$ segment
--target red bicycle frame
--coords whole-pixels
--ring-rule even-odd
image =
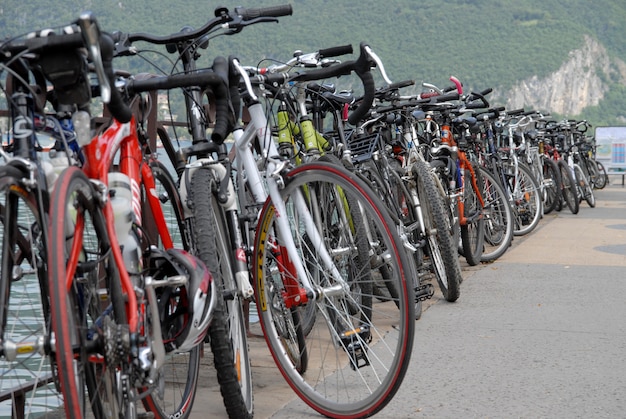
[[[465,152],[459,149],[449,125],[442,125],[441,132],[441,136],[442,142],[452,147],[457,147],[457,158],[459,162],[459,168],[461,171],[461,176],[462,182],[460,186],[461,192],[458,197],[459,224],[463,226],[467,225],[468,219],[465,215],[463,193],[465,187],[468,187],[466,178],[464,174],[466,169],[470,174],[471,187],[476,191],[476,194],[481,208],[485,207],[484,201],[476,180],[476,173],[471,163],[468,159]]]
[[[89,179],[95,180],[108,187],[108,175],[116,160],[119,165],[119,170],[130,178],[132,198],[131,202],[136,224],[141,228],[142,222],[142,209],[141,186],[145,189],[145,196],[155,223],[156,229],[165,249],[173,248],[173,244],[156,191],[156,183],[150,167],[143,155],[136,129],[136,124],[134,116],[128,123],[121,123],[113,119],[111,125],[93,139],[89,144],[83,147],[85,162],[83,169]],[[137,300],[129,274],[126,269],[119,269],[122,290],[127,299],[126,307],[130,333],[138,332],[138,309]],[[125,265],[121,249],[115,231],[114,214],[110,201],[106,196],[103,212],[115,262],[118,267],[124,267]],[[74,240],[74,244],[69,258],[77,260],[80,255],[82,240]],[[68,273],[67,286],[69,290],[72,283],[73,273]],[[82,235],[82,230],[77,226],[77,231]]]

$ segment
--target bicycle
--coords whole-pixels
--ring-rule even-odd
[[[576,140],[587,130],[588,124],[586,121],[563,120],[559,125],[561,130],[564,134],[563,152],[564,158],[571,171],[576,182],[577,198],[580,203],[584,199],[591,208],[595,207],[595,198],[592,186],[589,180],[579,162],[582,163],[578,145],[580,142]]]
[[[501,116],[499,122],[503,127],[501,135],[497,140],[499,150],[502,154],[505,182],[505,189],[513,206],[515,226],[514,235],[521,236],[529,233],[535,229],[539,222],[543,213],[543,203],[539,184],[533,175],[530,169],[524,162],[520,161],[519,154],[522,142],[518,128],[526,126],[529,122],[529,118],[525,116],[518,117],[524,110],[514,110],[507,112]]]
[[[43,78],[42,73],[27,66],[22,56],[4,56],[0,57],[0,73],[6,74],[5,84],[0,87],[6,99],[11,131],[3,138],[0,156],[3,162],[0,166],[0,238],[1,242],[0,289],[0,396],[0,417],[29,417],[39,415],[43,412],[62,410],[63,399],[55,382],[56,364],[51,350],[49,293],[47,281],[48,245],[47,231],[49,194],[55,176],[52,154],[60,161],[69,159],[70,155],[60,150],[50,150],[44,139],[48,138],[55,144],[72,142],[76,138],[61,127],[61,123],[56,117],[43,115],[44,95],[39,83]],[[6,45],[0,42],[0,51]]]
[[[370,118],[360,126],[346,133],[344,151],[348,153],[357,172],[368,180],[383,199],[407,241],[406,247],[413,258],[417,276],[415,283],[417,314],[422,300],[430,298],[433,292],[432,285],[424,282],[429,274],[434,276],[445,299],[451,302],[456,301],[460,295],[461,271],[451,227],[452,223],[447,214],[442,190],[431,168],[425,160],[414,126],[416,122],[412,112],[421,100],[414,96],[401,96],[398,89],[414,84],[411,80],[397,83],[389,83],[386,87],[378,89],[376,96],[379,102],[372,110]],[[445,101],[457,95],[441,96],[436,100]],[[331,108],[341,109],[336,105]]]
[[[173,141],[165,131],[159,129],[158,136],[179,178],[179,183],[185,228],[192,252],[200,257],[212,273],[221,297],[218,301],[208,335],[221,392],[229,416],[239,418],[252,417],[253,409],[252,373],[248,352],[246,317],[244,307],[254,293],[249,281],[249,269],[242,254],[248,247],[242,240],[239,221],[240,217],[230,176],[231,166],[223,139],[215,141],[205,135],[210,125],[206,99],[213,105],[212,92],[203,91],[199,86],[191,86],[184,91],[189,133],[192,138],[192,146],[176,148]],[[232,11],[222,7],[215,9],[215,17],[196,30],[186,27],[181,32],[166,36],[158,36],[145,33],[127,34],[117,34],[117,55],[136,55],[140,53],[134,43],[140,41],[167,46],[168,52],[178,54],[185,74],[199,73],[196,63],[200,57],[199,48],[205,48],[207,38],[241,31],[244,27],[261,22],[275,22],[277,17],[290,15],[292,11],[290,4],[276,7],[250,9],[236,8]],[[225,59],[219,59],[224,80],[228,80],[228,65]]]
[[[362,46],[359,59],[326,68],[308,71],[293,76],[283,73],[250,76],[235,58],[230,62],[243,82],[242,98],[250,117],[248,126],[234,129],[236,182],[240,205],[246,216],[247,231],[255,231],[253,269],[256,304],[266,342],[281,373],[299,397],[315,410],[329,417],[363,417],[381,410],[395,394],[406,372],[414,327],[413,293],[406,276],[407,261],[397,231],[381,203],[364,183],[341,166],[317,160],[291,168],[289,160],[282,159],[268,125],[258,86],[280,84],[290,80],[297,81],[317,80],[357,72],[364,83],[366,96],[374,98],[367,50]],[[367,227],[378,240],[378,263],[387,264],[390,274],[388,279],[398,291],[398,296],[383,302],[372,302],[371,263],[353,256],[366,236],[359,231],[354,236],[348,222],[348,213],[353,220],[366,219],[368,223],[355,225],[359,228]],[[305,340],[299,309],[307,304],[317,305],[315,325]],[[369,108],[370,100],[351,113],[351,120],[359,121]],[[380,381],[369,382],[370,372],[380,373]],[[320,367],[319,373],[307,372],[311,363]],[[398,329],[387,329],[390,320],[398,322]],[[333,354],[332,359],[324,358],[327,352]]]
[[[36,59],[54,88],[59,105],[71,107],[80,102],[80,110],[87,112],[91,89],[85,57],[76,51],[86,46],[97,74],[102,98],[114,118],[93,140],[88,135],[78,152],[80,162],[65,169],[56,181],[51,205],[49,278],[52,328],[55,338],[55,357],[58,367],[58,381],[63,392],[65,407],[68,417],[80,417],[90,410],[98,417],[122,412],[132,416],[137,412],[137,401],[141,400],[145,408],[159,415],[187,416],[193,403],[198,374],[198,347],[204,338],[212,316],[216,295],[211,275],[200,260],[183,251],[175,249],[159,198],[155,192],[155,176],[151,165],[144,159],[134,117],[116,89],[109,89],[115,80],[112,69],[113,41],[108,35],[101,33],[93,16],[84,13],[69,34],[67,29],[57,35],[6,44],[5,50],[13,53],[37,51]],[[199,74],[166,76],[145,80],[129,80],[123,89],[130,98],[143,91],[193,86],[212,86],[215,90],[220,110],[228,110],[227,86],[215,72],[205,71]],[[168,377],[178,360],[185,369],[182,391]],[[147,210],[155,223],[158,239],[142,228],[143,210]],[[53,77],[69,68],[77,72],[79,83],[67,83],[66,79]],[[219,111],[220,129],[213,132],[216,137],[225,136],[227,112]],[[51,72],[50,64],[57,64],[56,72]],[[170,196],[176,197],[176,190],[171,187]],[[91,239],[98,242],[92,247]]]
[[[466,129],[465,122],[460,118],[454,118],[459,113],[465,113],[466,104],[444,103],[421,105],[424,114],[420,121],[422,137],[422,141],[429,146],[429,161],[441,160],[441,164],[434,163],[438,168],[437,172],[441,177],[442,183],[447,189],[449,196],[449,203],[460,228],[460,240],[459,249],[468,263],[473,266],[479,264],[483,250],[485,221],[482,213],[485,205],[482,194],[483,186],[477,163],[470,160],[470,153],[469,144],[466,139]],[[440,95],[445,92],[435,86],[429,85],[436,89],[435,94]]]

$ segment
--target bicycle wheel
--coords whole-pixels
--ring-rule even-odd
[[[536,180],[527,166],[523,164],[519,163],[517,167],[517,171],[512,170],[510,176],[507,175],[507,179],[512,196],[514,209],[514,235],[521,236],[529,233],[534,230],[539,223],[543,212],[542,199],[540,193],[540,188]]]
[[[472,184],[470,171],[466,169],[464,178],[465,184],[463,189],[464,215],[467,221],[464,225],[461,225],[461,239],[463,251],[463,255],[469,265],[474,266],[480,263],[481,255],[483,251],[484,233],[484,222],[483,209],[479,200],[478,194],[482,193],[483,183],[480,173],[477,166],[473,165],[478,190],[475,190]]]
[[[188,352],[168,351],[157,378],[156,390],[151,391],[147,397],[143,399],[144,408],[160,417],[171,417],[184,418],[189,417],[197,389],[200,365],[200,361],[203,351],[202,345],[198,345]],[[155,181],[156,190],[166,223],[175,248],[190,249],[184,223],[183,206],[175,183],[166,167],[158,161],[150,161],[150,168]],[[160,307],[169,307],[166,311],[162,313],[161,323],[166,324],[169,318],[175,317],[177,311],[172,309],[177,303],[177,291],[172,293],[170,287],[163,287],[156,290]],[[164,246],[160,241],[155,229],[148,228],[150,214],[144,195],[152,192],[144,190],[143,208],[144,237],[151,245],[164,250]]]
[[[412,197],[406,186],[398,174],[392,169],[385,177],[388,182],[384,182],[376,164],[372,162],[364,162],[358,166],[357,173],[382,200],[391,217],[396,221],[397,227],[402,232],[401,237],[408,242],[404,247],[408,253],[413,282],[416,298],[414,310],[416,320],[420,319],[422,312],[422,299],[428,297],[428,291],[431,287],[426,284],[422,284],[421,278],[431,273],[423,264],[423,249],[420,243],[419,223]],[[398,301],[398,291],[395,287],[394,281],[388,280],[394,275],[389,270],[389,265],[383,261],[380,255],[385,251],[377,246],[380,241],[378,237],[373,237],[373,233],[368,231],[368,240],[373,244],[372,253],[377,256],[370,258],[372,270],[373,286],[373,294],[383,301],[391,300]],[[373,232],[379,231],[374,227]]]
[[[574,172],[577,184],[581,194],[581,198],[584,199],[591,208],[595,207],[595,195],[594,197],[593,189],[583,171],[579,165],[575,163],[574,168]]]
[[[1,166],[0,173],[0,240],[2,244],[0,286],[0,340],[3,350],[0,356],[0,394],[20,388],[26,391],[21,395],[18,391],[5,401],[0,402],[0,417],[31,417],[62,410],[63,401],[54,384],[53,376],[54,366],[47,347],[50,338],[45,246],[43,239],[45,224],[39,211],[35,194],[26,190],[21,181],[24,176],[20,170],[11,166]]]
[[[443,202],[433,179],[433,175],[425,161],[417,160],[412,167],[412,172],[416,179],[417,193],[420,200],[427,243],[428,255],[430,263],[444,298],[450,302],[456,301],[460,295],[460,285],[462,281],[461,269],[457,252],[457,246],[451,233],[450,221],[446,213]]]
[[[598,189],[603,189],[608,183],[608,176],[606,170],[604,166],[601,162],[591,159],[590,160],[592,165],[594,165],[597,172],[597,176],[595,180],[594,187]]]
[[[269,200],[261,211],[255,242],[256,255],[254,265],[257,306],[266,341],[278,368],[297,395],[315,410],[329,417],[340,418],[369,416],[381,410],[394,396],[402,381],[409,363],[414,334],[413,291],[406,277],[407,256],[384,205],[360,179],[338,166],[320,162],[315,162],[297,167],[285,175],[285,187],[281,192],[287,213],[279,213]],[[321,278],[315,285],[320,291],[315,301],[318,307],[318,321],[304,343],[306,348],[298,354],[292,354],[301,342],[296,342],[298,325],[291,322],[289,306],[295,306],[301,293],[297,279],[292,274],[291,260],[284,253],[286,244],[280,234],[276,235],[278,215],[291,224],[291,234],[298,249],[305,247],[302,232],[311,230],[311,223],[304,220],[307,192],[316,189],[318,200],[311,208],[325,210],[324,215],[338,221],[334,231],[320,231],[322,247],[308,250],[307,257],[315,257],[318,273],[306,272],[309,279]],[[352,230],[340,222],[346,210],[343,200],[337,202],[337,191],[359,205],[356,209],[351,203],[349,211],[360,211],[369,222],[368,226],[381,241],[377,246],[386,251],[379,254],[390,266],[389,271],[399,293],[397,301],[374,301],[370,293],[372,277],[370,263],[360,265],[349,241],[338,241],[338,232]],[[309,365],[314,366],[308,374],[301,374],[298,363],[301,353],[306,353]],[[314,265],[304,263],[305,268]]]
[[[557,163],[560,172],[562,185],[562,194],[567,206],[573,214],[577,214],[579,210],[579,201],[577,195],[577,189],[576,182],[570,169],[566,162],[560,159]]]
[[[217,200],[218,184],[212,171],[208,169],[198,169],[193,172],[190,185],[190,199],[192,203],[195,247],[198,255],[213,275],[220,296],[209,331],[210,344],[214,357],[214,363],[221,392],[228,415],[232,418],[248,418],[253,416],[252,374],[248,350],[247,334],[242,305],[242,299],[239,294],[231,259],[233,251],[230,244],[230,238],[223,208]]]
[[[513,230],[514,226],[512,210],[507,197],[504,191],[497,180],[490,172],[483,168],[479,168],[484,182],[483,197],[485,204],[484,210],[485,222],[485,229],[484,248],[481,258],[481,262],[490,262],[502,256],[510,246],[513,239]]]
[[[48,247],[49,261],[48,278],[52,327],[54,333],[59,382],[63,393],[67,418],[80,418],[92,414],[97,418],[119,417],[130,413],[125,409],[133,407],[123,402],[121,376],[128,371],[127,359],[130,355],[130,342],[123,295],[106,228],[106,222],[93,186],[81,170],[76,167],[70,167],[63,171],[56,182],[50,209],[49,237],[51,242]]]
[[[544,185],[545,190],[544,197],[543,213],[547,214],[555,210],[559,202],[561,189],[560,184],[561,182],[558,167],[554,161],[548,158],[542,158]]]

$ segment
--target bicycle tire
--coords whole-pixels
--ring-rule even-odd
[[[593,189],[583,171],[579,165],[575,163],[574,168],[574,172],[577,184],[581,194],[581,199],[584,199],[591,208],[595,208],[595,196],[593,192]]]
[[[318,321],[315,327],[307,337],[305,350],[310,363],[314,363],[317,369],[309,374],[302,374],[285,345],[285,337],[281,327],[289,318],[289,310],[276,311],[275,306],[285,306],[285,300],[272,291],[272,287],[288,283],[289,267],[278,266],[277,251],[281,251],[282,239],[273,234],[277,214],[274,206],[269,199],[261,210],[255,243],[256,255],[254,265],[257,306],[260,320],[269,349],[281,373],[292,388],[303,401],[319,413],[333,418],[366,417],[380,411],[392,398],[400,386],[409,364],[414,332],[413,291],[406,276],[407,257],[393,222],[383,204],[361,179],[339,166],[322,162],[313,162],[295,168],[284,176],[285,186],[281,193],[288,209],[292,208],[292,200],[303,194],[303,188],[335,189],[339,186],[345,195],[352,195],[372,226],[382,230],[375,235],[384,241],[379,245],[387,249],[386,260],[390,265],[399,295],[398,307],[392,301],[372,302],[371,296],[359,294],[359,287],[368,284],[355,282],[360,280],[351,276],[352,283],[342,285],[342,291],[320,295],[316,301],[319,313],[334,313],[342,324],[334,324],[330,315],[323,316],[325,322]],[[354,261],[349,252],[333,258],[339,270],[356,268],[365,275],[363,281],[371,281],[371,268],[368,262],[363,266],[348,266]],[[362,387],[362,380],[373,377],[369,373],[376,369],[381,382],[369,383],[371,388]],[[299,238],[300,226],[294,224],[292,231],[295,239]],[[300,218],[289,214],[279,214],[296,223]],[[324,275],[326,281],[319,286],[334,284],[334,280]],[[367,318],[361,314],[372,311],[372,315]],[[384,370],[377,369],[384,360]],[[370,365],[359,363],[368,360]],[[318,202],[323,208],[327,203]]]
[[[485,231],[484,248],[481,258],[481,262],[491,262],[502,256],[510,246],[513,240],[513,230],[514,226],[512,209],[504,190],[494,175],[487,170],[481,167],[480,169],[484,184],[483,197],[485,204]]]
[[[596,181],[594,185],[596,189],[601,189],[605,188],[608,183],[608,176],[606,170],[604,166],[601,162],[591,159],[593,160],[591,160],[596,167],[598,173],[597,176]]]
[[[557,163],[560,172],[562,184],[562,192],[563,198],[566,204],[570,210],[572,214],[577,214],[579,211],[579,201],[577,195],[577,189],[576,182],[570,169],[566,162],[563,160],[559,160]]]
[[[166,355],[165,360],[157,377],[159,390],[150,392],[142,401],[145,409],[153,413],[158,417],[174,417],[183,419],[189,417],[197,391],[201,357],[203,350],[202,345],[198,345],[188,352],[169,351]],[[176,184],[169,171],[160,161],[150,161],[149,165],[155,180],[156,194],[159,198],[163,212],[174,247],[189,250],[190,246],[188,242],[189,237],[184,223],[183,206]],[[151,237],[150,245],[165,250],[156,236],[152,235],[150,230],[144,228],[144,236],[146,240]],[[162,292],[167,288],[157,290],[157,299],[165,298],[170,294]],[[147,211],[148,207],[144,198],[142,208]],[[145,224],[148,220],[149,214],[145,213],[143,218]],[[144,194],[152,193],[144,190]]]
[[[460,287],[462,280],[461,269],[457,252],[457,246],[451,233],[450,220],[446,214],[443,201],[435,183],[428,164],[424,161],[417,159],[413,165],[412,170],[416,180],[417,192],[422,210],[427,243],[428,254],[432,268],[444,299],[449,302],[455,302],[460,296]]]
[[[515,226],[514,229],[514,235],[521,236],[528,234],[536,228],[543,214],[543,202],[540,193],[540,187],[529,168],[524,163],[519,163],[517,172],[513,171],[513,175],[506,177],[509,184],[509,190],[513,193],[514,217]]]
[[[190,199],[193,215],[195,248],[199,256],[212,274],[220,296],[208,334],[219,385],[226,411],[231,418],[251,418],[253,414],[253,400],[252,377],[247,336],[241,298],[237,293],[238,289],[230,256],[233,252],[223,209],[217,200],[217,182],[212,170],[201,168],[192,173],[190,185]]]
[[[548,214],[557,208],[560,197],[561,185],[560,176],[557,164],[551,159],[542,157],[543,173],[545,193],[543,209],[543,214]]]
[[[383,177],[379,172],[378,166],[369,160],[357,166],[357,175],[380,197],[393,220],[397,223],[398,228],[403,232],[401,237],[408,242],[405,247],[410,264],[410,271],[415,273],[412,277],[414,282],[413,287],[416,291],[421,285],[424,279],[431,274],[430,270],[425,266],[421,241],[418,218],[411,194],[404,182],[395,170],[391,170],[384,176],[388,182],[383,181]],[[374,246],[373,253],[378,256],[371,258],[371,264],[373,271],[373,291],[379,300],[384,301],[391,300],[397,302],[399,293],[393,281],[388,279],[394,275],[389,269],[389,265],[383,262],[379,250]],[[417,298],[414,305],[415,321],[421,318],[423,302],[421,298]],[[369,239],[375,243],[380,242],[378,238]]]
[[[7,391],[11,388],[33,388],[34,390],[25,394],[22,406],[13,398],[0,402],[0,417],[29,417],[41,414],[53,414],[64,406],[62,396],[56,389],[53,376],[54,360],[45,348],[49,338],[49,320],[48,291],[44,234],[47,223],[45,214],[40,213],[36,192],[26,189],[21,180],[25,177],[20,170],[12,166],[0,166],[0,240],[2,252],[0,283],[0,338],[4,350],[0,358],[0,389]]]
[[[97,418],[113,417],[127,414],[130,406],[122,402],[119,378],[119,371],[127,371],[128,366],[125,361],[129,357],[128,328],[121,286],[113,258],[104,215],[101,209],[97,195],[91,183],[79,168],[71,166],[63,171],[56,182],[50,208],[49,236],[50,240],[48,281],[50,292],[51,326],[55,336],[56,357],[60,387],[63,391],[65,409],[68,418],[81,418],[91,413]]]
[[[472,163],[473,168],[478,189],[476,191],[471,181],[471,174],[469,170],[465,168],[465,184],[463,189],[464,215],[469,220],[465,225],[461,225],[461,240],[464,258],[471,267],[479,264],[483,250],[484,234],[484,225],[485,221],[482,212],[484,208],[480,208],[480,202],[478,198],[478,194],[482,193],[483,183],[478,167]]]

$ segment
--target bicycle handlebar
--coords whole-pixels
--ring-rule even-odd
[[[305,72],[289,77],[289,81],[311,81],[351,74],[354,71],[361,80],[364,88],[364,94],[360,104],[356,109],[352,111],[348,118],[350,124],[355,125],[367,114],[375,98],[375,84],[371,71],[373,57],[371,50],[367,44],[363,42],[360,45],[360,55],[357,60],[345,62],[328,67]]]
[[[245,8],[241,7],[235,8],[235,12],[242,17],[243,21],[248,21],[260,18],[267,17],[277,17],[288,16],[292,15],[292,7],[289,3],[284,5],[274,6],[258,8]]]
[[[326,58],[339,56],[353,53],[353,48],[351,44],[346,45],[334,47],[323,49],[318,50],[319,58]]]
[[[0,50],[5,52],[5,58],[11,59],[14,55],[24,52],[30,52],[37,53],[63,51],[82,48],[87,48],[98,78],[100,86],[100,92],[103,101],[108,107],[114,118],[123,123],[129,122],[133,113],[123,100],[119,91],[111,86],[115,86],[115,76],[112,64],[114,45],[111,36],[100,31],[96,18],[90,13],[84,13],[72,25],[64,27],[62,33],[57,33],[51,30],[43,30],[30,35],[25,39],[18,39],[12,40],[0,46]],[[50,80],[54,86],[56,80]],[[68,89],[64,84],[63,88]]]
[[[215,59],[211,70],[200,70],[194,73],[169,75],[170,76],[154,76],[149,78],[138,80],[134,79],[128,80],[124,88],[129,95],[144,92],[158,90],[167,90],[176,88],[195,87],[205,88],[210,87],[213,91],[215,98],[216,122],[210,138],[215,142],[221,145],[230,132],[229,125],[229,91],[227,86],[229,77],[228,74],[228,62],[224,57],[218,56]]]
[[[198,29],[175,33],[164,36],[140,32],[136,33],[126,33],[116,32],[113,39],[123,47],[127,47],[134,42],[139,41],[143,41],[158,45],[173,44],[178,42],[191,40],[199,38],[214,29],[221,26],[234,31],[233,33],[240,31],[243,27],[262,22],[273,21],[278,17],[292,15],[292,8],[290,4],[277,6],[261,8],[235,8],[234,13],[229,13],[228,9],[219,7],[214,10],[215,18],[210,20]],[[125,55],[133,52],[121,50],[118,54]]]

